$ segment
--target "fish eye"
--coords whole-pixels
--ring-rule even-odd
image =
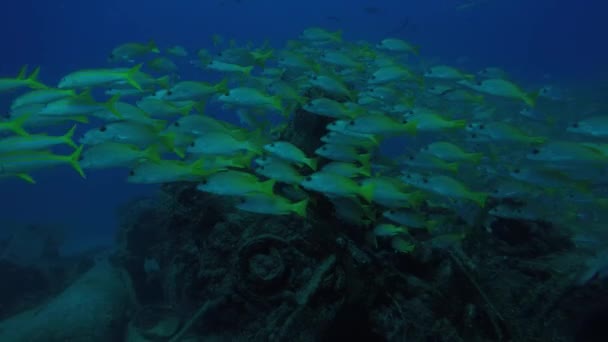
[[[477,127],[480,129],[484,129],[485,127],[485,125],[483,124],[481,124]]]
[[[532,154],[538,154],[541,152],[537,149],[533,149],[532,152]]]
[[[307,176],[309,177],[306,177],[305,181],[309,182],[312,181],[312,177],[311,176]]]
[[[411,155],[407,158],[411,161],[415,160],[413,159],[415,158]]]
[[[180,127],[179,121],[178,123],[177,121],[172,124],[176,127]]]
[[[173,91],[169,90],[165,93],[170,96],[171,95],[173,94]]]
[[[322,149],[321,150],[325,151],[328,149],[326,148],[328,147],[324,146],[320,148]]]
[[[201,184],[205,185],[206,183],[207,185],[208,181],[207,179],[203,179],[202,181],[201,179]]]
[[[310,78],[313,80],[317,80],[319,78],[315,75],[314,75]]]
[[[578,128],[579,126],[579,124],[577,123],[573,123],[571,126],[574,128]]]
[[[515,169],[513,169],[513,173],[518,174],[522,171],[518,168]]]
[[[134,176],[135,174],[134,170],[130,170],[129,175],[130,176]]]
[[[271,143],[270,145],[269,143],[269,147],[275,147],[276,146],[275,143]]]
[[[190,143],[190,146],[193,147],[195,146],[195,142],[194,141]]]
[[[482,81],[477,81],[474,83],[478,86],[482,86]]]
[[[369,78],[373,80],[377,78],[375,77],[377,76],[373,75]]]
[[[405,176],[407,179],[411,179],[411,175],[410,174],[406,174]]]
[[[473,124],[471,123],[469,124],[468,125],[469,128],[474,128]]]
[[[471,133],[471,138],[476,139],[477,138],[477,134],[473,133],[472,135]]]
[[[395,211],[391,209],[391,210],[388,211],[388,214],[392,214],[391,215],[395,213]]]
[[[428,178],[424,177],[422,178],[422,182],[426,184],[427,182],[428,184]]]
[[[104,132],[108,129],[107,128],[104,124],[104,126],[101,126],[99,129],[100,132]]]
[[[352,126],[355,125],[355,121],[353,120],[351,120],[351,122],[350,120],[348,124]]]

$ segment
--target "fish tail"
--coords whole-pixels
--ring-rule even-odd
[[[473,163],[478,164],[479,164],[482,158],[483,158],[483,154],[481,153],[474,153],[470,154],[470,159]]]
[[[117,94],[113,96],[104,104],[104,107],[109,111],[119,118],[124,119],[123,115],[115,108],[115,104],[117,103],[120,98],[120,94]]]
[[[313,170],[316,171],[318,166],[318,162],[317,159],[313,158],[307,158],[306,162],[304,163],[308,166]]]
[[[536,103],[536,101],[538,97],[540,92],[538,91],[527,94],[525,94],[522,99],[529,107],[534,107]]]
[[[292,212],[301,217],[306,217],[306,212],[308,204],[309,199],[305,199],[303,200],[292,204],[291,209]]]
[[[253,71],[254,66],[243,67],[243,72],[246,76],[250,76],[251,74],[252,69]]]
[[[158,145],[151,145],[143,151],[143,154],[147,160],[157,163],[161,161],[161,156],[158,147]]]
[[[337,42],[341,42],[342,40],[342,30],[339,30],[331,34],[333,40]]]
[[[465,128],[466,126],[466,120],[456,120],[452,121],[452,127],[450,128],[458,129]]]
[[[274,186],[277,180],[271,179],[268,180],[260,183],[260,188],[261,192],[270,196],[274,196]]]
[[[127,71],[125,77],[128,83],[135,88],[140,91],[143,91],[143,89],[139,83],[135,80],[135,77],[140,70],[143,65],[144,64],[140,63]]]
[[[360,188],[359,194],[366,202],[371,203],[373,199],[374,192],[374,188],[375,188],[374,184],[370,182],[370,183],[363,184]]]
[[[159,78],[155,80],[157,85],[164,89],[168,89],[170,84],[170,79],[169,75],[165,75],[167,76],[159,77]]]
[[[228,92],[229,91],[228,84],[228,79],[225,78],[214,86],[215,92],[217,93],[224,94]]]
[[[150,40],[147,45],[150,50],[150,52],[155,53],[160,53],[160,51],[156,44],[154,40]]]
[[[86,176],[79,163],[80,158],[83,150],[84,149],[84,145],[82,145],[76,149],[69,157],[68,155],[68,161],[70,164],[82,178],[86,179]]]
[[[30,75],[26,80],[27,83],[30,88],[35,89],[44,89],[48,88],[48,87],[37,80],[40,71],[40,67],[37,67]]]
[[[175,143],[176,134],[173,132],[169,132],[171,133],[161,134],[160,139],[161,143],[171,151],[181,158],[185,158],[185,153],[183,150],[176,148]]]
[[[66,134],[62,136],[62,141],[63,139],[64,143],[71,147],[75,148],[73,149],[78,149],[78,146],[74,143],[73,138],[77,126],[76,124],[72,126],[72,127]]]
[[[30,118],[31,114],[24,114],[9,122],[7,127],[13,132],[19,135],[24,136],[29,136],[29,133],[24,130],[23,126],[27,121]]]
[[[447,163],[446,166],[447,170],[454,173],[458,173],[459,168],[459,164],[455,162],[453,163]]]
[[[487,194],[479,192],[475,192],[477,193],[471,193],[470,198],[473,202],[477,203],[481,208],[485,207],[486,200],[487,198]]]

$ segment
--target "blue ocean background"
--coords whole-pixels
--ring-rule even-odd
[[[41,81],[54,85],[63,74],[79,69],[104,66],[113,47],[126,42],[143,42],[154,39],[161,48],[179,44],[193,52],[200,48],[212,49],[211,35],[217,34],[243,43],[249,41],[260,44],[267,40],[275,47],[281,47],[289,39],[295,39],[304,28],[314,26],[343,30],[345,39],[377,42],[390,34],[421,46],[423,58],[454,64],[473,72],[487,66],[501,67],[523,84],[532,87],[551,83],[571,90],[583,100],[605,94],[608,89],[608,45],[606,41],[608,3],[596,0],[580,2],[561,0],[481,0],[467,9],[457,9],[465,1],[447,0],[411,1],[403,0],[372,1],[350,0],[319,1],[231,0],[117,1],[86,1],[68,0],[60,1],[26,0],[3,3],[0,13],[0,35],[1,39],[0,76],[14,76],[23,65],[41,66]],[[133,198],[153,193],[157,187],[125,183],[126,171],[89,171],[85,181],[67,167],[35,173],[37,184],[31,185],[19,180],[3,180],[0,213],[0,234],[5,234],[13,222],[21,224],[42,223],[67,227],[67,250],[76,250],[94,245],[112,243],[117,226],[116,208]],[[193,68],[182,72],[183,77],[200,78],[202,73]],[[0,96],[0,109],[7,111],[12,97]]]

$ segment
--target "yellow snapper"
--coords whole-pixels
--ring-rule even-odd
[[[333,118],[342,119],[347,118],[351,119],[356,117],[364,112],[362,109],[349,107],[343,103],[333,100],[325,98],[317,98],[304,105],[303,109],[307,111],[318,115],[325,116]]]
[[[254,169],[256,173],[263,176],[283,183],[295,185],[299,185],[303,181],[305,177],[300,174],[292,165],[287,162],[280,159],[271,158],[264,165],[260,165]]]
[[[386,38],[376,45],[377,48],[381,50],[386,50],[396,52],[403,52],[412,53],[418,56],[419,52],[419,47],[397,38]]]
[[[268,144],[264,146],[264,150],[270,153],[275,156],[287,161],[300,165],[304,164],[310,167],[312,170],[316,170],[317,166],[317,162],[316,159],[307,157],[304,152],[294,145],[288,142],[284,141],[275,141],[275,142]]]
[[[11,109],[33,104],[45,104],[50,102],[68,97],[76,96],[76,92],[71,89],[55,89],[50,88],[44,89],[34,90],[26,93],[16,98],[11,105]]]
[[[474,192],[470,190],[461,182],[451,177],[440,175],[432,175],[428,176],[409,173],[405,173],[401,179],[407,183],[420,189],[430,191],[437,194],[458,199],[467,199],[477,203],[480,207],[484,207],[487,196],[487,194],[480,192]]]
[[[16,78],[0,78],[0,92],[5,92],[20,88],[27,87],[33,89],[44,89],[47,87],[45,85],[37,81],[37,79],[40,69],[39,67],[34,70],[30,76],[26,77],[27,68],[25,65],[21,70],[19,74]]]
[[[420,192],[411,191],[409,187],[398,179],[390,177],[374,177],[365,179],[361,183],[362,185],[373,189],[373,202],[391,208],[397,208],[417,206],[420,204],[423,199]]]
[[[179,45],[177,45],[167,48],[166,52],[171,55],[182,57],[184,57],[188,56],[188,52],[187,51],[184,47]]]
[[[567,129],[568,132],[570,132],[592,136],[597,137],[608,137],[608,116],[596,116],[594,117],[590,117],[576,122],[570,125]]]
[[[341,162],[337,161],[332,161],[322,167],[321,171],[324,172],[337,174],[346,177],[350,178],[354,178],[362,176],[371,176],[371,169],[370,165],[358,165],[354,163]]]
[[[141,149],[135,145],[112,142],[106,142],[89,147],[85,150],[80,161],[81,168],[90,169],[97,169],[117,167],[131,167],[138,163],[146,161],[160,162],[160,157],[157,145],[152,145],[144,150]]]
[[[391,237],[404,234],[407,235],[409,232],[407,228],[407,227],[402,226],[398,226],[391,224],[386,223],[382,223],[375,226],[373,232],[375,236],[386,237]]]
[[[321,28],[317,27],[311,27],[306,29],[301,33],[300,38],[304,40],[315,42],[331,42],[329,41],[337,42],[341,41],[342,31],[331,32]]]
[[[19,151],[0,155],[0,174],[20,175],[21,174],[26,175],[30,172],[40,169],[45,169],[56,166],[67,164],[77,171],[82,178],[86,178],[84,173],[79,163],[80,156],[83,150],[83,146],[79,146],[71,155],[57,155],[47,151]]]
[[[362,115],[348,122],[346,129],[349,131],[368,134],[389,135],[400,135],[405,133],[410,134],[415,134],[417,129],[417,124],[414,122],[401,122],[384,115]]]
[[[246,172],[230,170],[226,170],[212,174],[205,178],[196,186],[199,191],[207,192],[219,195],[240,196],[252,193],[259,193],[270,196],[274,196],[273,188],[276,181],[271,179],[267,181],[262,182],[254,175]]]
[[[213,60],[205,66],[208,69],[214,70],[216,71],[234,73],[238,73],[242,74],[246,76],[250,76],[253,66],[243,66],[231,63],[229,63],[217,60]]]
[[[83,88],[108,85],[122,81],[125,81],[138,90],[142,91],[143,89],[134,78],[142,66],[142,64],[139,64],[130,69],[119,68],[115,69],[102,69],[82,70],[70,73],[61,79],[57,87],[61,89],[72,88]]]
[[[445,79],[450,79],[454,80],[461,79],[473,79],[476,77],[473,75],[464,73],[456,68],[450,66],[444,65],[438,65],[432,67],[424,73],[424,77],[430,78]]]
[[[358,162],[364,165],[369,165],[371,154],[363,152],[359,148],[352,146],[347,145],[331,144],[325,144],[315,150],[315,154],[326,158],[332,160],[336,161],[349,162]]]
[[[273,109],[281,113],[285,114],[281,99],[280,97],[272,96],[266,94],[255,88],[243,87],[237,87],[229,90],[218,97],[219,101],[227,104],[262,109]]]
[[[161,99],[169,101],[175,101],[192,100],[197,101],[204,100],[216,94],[223,94],[228,91],[227,84],[227,80],[224,80],[214,85],[206,82],[188,81],[183,81],[179,82],[173,86],[167,91],[164,94]]]
[[[254,139],[238,140],[228,133],[222,132],[208,132],[196,138],[187,148],[187,152],[192,154],[215,155],[233,156],[241,153],[247,151],[251,152],[257,155],[262,153],[262,145],[258,143]]]
[[[246,211],[263,214],[278,215],[282,215],[295,214],[302,217],[306,217],[306,210],[308,203],[308,199],[293,203],[286,199],[280,196],[274,195],[271,196],[263,193],[251,193],[241,198],[239,202],[234,206],[237,208]]]
[[[157,184],[170,182],[187,181],[197,181],[220,170],[213,168],[207,168],[203,160],[192,163],[175,160],[161,160],[159,161],[149,161],[138,164],[136,167],[130,170],[127,181],[131,183],[152,184]]]
[[[128,43],[122,44],[114,48],[109,56],[109,60],[112,62],[128,61],[132,61],[132,59],[143,56],[149,53],[158,53],[160,52],[156,45],[154,41],[150,41],[146,44],[138,43]]]
[[[531,144],[543,144],[547,139],[543,137],[530,136],[525,132],[517,127],[511,125],[503,122],[490,122],[486,123],[470,123],[465,129],[470,133],[469,137],[474,141],[496,141]]]
[[[459,83],[480,92],[496,96],[517,99],[521,100],[529,106],[534,107],[538,93],[525,93],[520,87],[509,81],[502,79],[486,79],[478,82],[473,82],[466,80],[462,80],[457,83]]]
[[[10,153],[18,151],[37,150],[44,150],[56,145],[60,145],[65,144],[76,149],[79,147],[73,142],[72,138],[76,129],[76,124],[63,136],[51,136],[44,134],[39,134],[24,136],[14,136],[0,139],[0,153]]]
[[[465,151],[458,146],[450,142],[442,141],[433,142],[420,150],[431,154],[443,160],[448,161],[466,161],[474,163],[479,163],[484,154],[480,153],[470,153]]]
[[[354,197],[358,195],[368,202],[371,202],[373,197],[373,185],[370,184],[363,186],[352,180],[346,177],[331,173],[323,172],[317,172],[306,177],[300,184],[305,189],[322,193],[329,197]]]

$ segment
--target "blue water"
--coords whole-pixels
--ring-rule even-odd
[[[473,71],[486,66],[502,67],[516,78],[535,84],[551,82],[575,85],[589,92],[605,88],[608,77],[608,46],[605,42],[608,23],[605,19],[608,3],[597,0],[580,2],[560,0],[488,0],[465,10],[456,10],[457,5],[464,1],[448,0],[327,1],[225,0],[126,1],[122,0],[91,1],[69,0],[60,1],[26,0],[3,4],[0,14],[0,75],[15,75],[23,64],[42,66],[41,80],[53,84],[64,74],[77,69],[103,66],[112,47],[125,42],[155,40],[160,47],[179,44],[192,51],[202,48],[211,48],[211,34],[218,34],[241,42],[250,41],[261,43],[268,39],[277,48],[287,40],[296,38],[305,27],[318,26],[343,30],[345,39],[376,41],[386,37],[387,32],[421,46],[423,57],[449,63],[459,63],[464,68]],[[89,171],[86,182],[68,167],[34,174],[39,184],[32,185],[19,181],[3,181],[1,187],[0,225],[10,220],[24,223],[43,222],[64,225],[69,229],[72,249],[102,242],[110,242],[116,229],[116,207],[131,198],[153,192],[156,187],[125,184],[125,171]],[[11,95],[0,97],[0,111],[7,111]],[[367,13],[366,7],[378,8],[377,13]],[[394,31],[406,22],[404,29]]]

